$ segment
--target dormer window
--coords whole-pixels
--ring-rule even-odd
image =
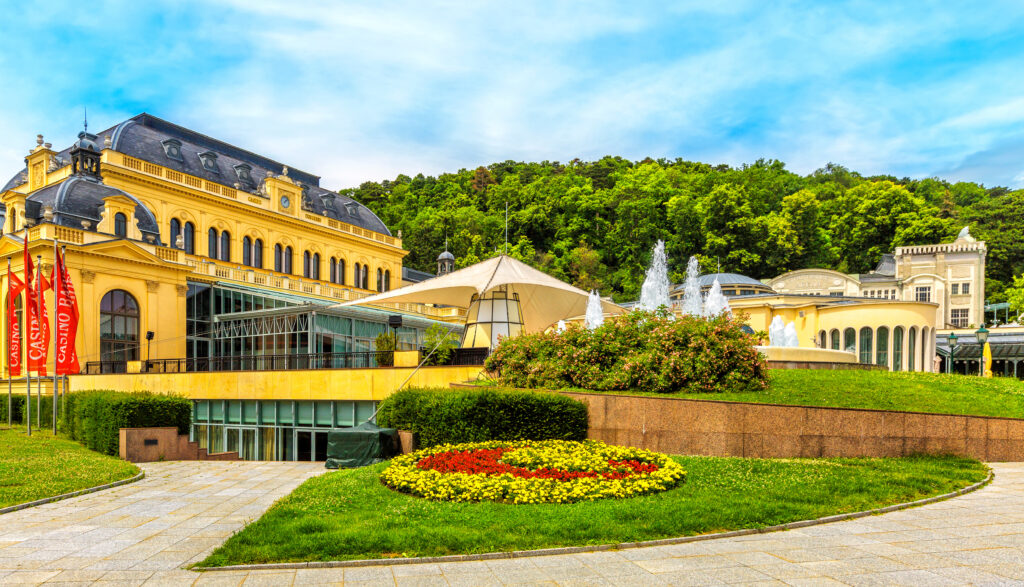
[[[168,158],[178,161],[183,161],[183,158],[181,154],[181,142],[174,139],[169,139],[162,142],[165,154]]]
[[[345,205],[346,211],[349,216],[358,216],[358,210],[359,204],[355,202],[347,202]]]
[[[252,183],[251,174],[252,167],[246,164],[241,164],[233,166],[239,181],[245,183]]]
[[[203,166],[204,170],[215,173],[220,173],[217,164],[217,154],[211,151],[206,151],[198,154]]]

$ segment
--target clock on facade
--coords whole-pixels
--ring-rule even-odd
[[[280,201],[281,206],[285,209],[289,208],[290,204],[290,198],[287,196],[281,196]]]

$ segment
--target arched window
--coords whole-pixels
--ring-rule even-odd
[[[127,238],[127,217],[122,213],[119,212],[115,214],[114,221],[114,231],[116,236],[123,238]]]
[[[383,291],[383,272],[381,268],[378,268],[376,272],[376,291],[381,292]]]
[[[356,262],[353,266],[353,282],[355,287],[361,287],[361,264]]]
[[[878,328],[877,332],[876,351],[876,365],[888,366],[889,333],[889,329],[883,326]]]
[[[187,254],[195,254],[195,225],[191,222],[185,222],[184,227],[184,233],[183,237],[184,243],[184,249]]]
[[[860,362],[866,364],[872,364],[873,338],[873,332],[871,328],[867,327],[862,327],[860,330]]]
[[[254,240],[252,255],[253,266],[257,268],[263,268],[263,241],[259,239]]]
[[[838,329],[833,329],[830,333],[830,348],[833,350],[840,350],[841,346],[840,333]]]
[[[310,277],[310,255],[309,251],[304,251],[303,256],[303,277],[308,278]]]
[[[217,250],[218,252],[218,233],[216,229],[211,227],[208,232],[208,257],[214,259],[218,258]]]
[[[362,281],[361,285],[362,289],[369,289],[368,282],[369,274],[369,270],[368,266],[364,264],[362,268],[361,275]]]
[[[280,244],[275,244],[274,251],[274,271],[279,272],[283,272],[283,253],[282,248]]]
[[[293,251],[291,246],[287,246],[284,250],[283,259],[283,272],[288,274],[292,274],[292,267]]]
[[[847,352],[857,352],[856,339],[856,331],[852,328],[846,328],[844,331],[844,344],[843,349]]]
[[[329,279],[331,283],[337,283],[337,275],[336,258],[332,256],[329,261]]]
[[[101,300],[100,315],[100,359],[106,361],[132,361],[139,360],[139,308],[135,298],[129,293],[123,290],[111,290],[105,294]]]
[[[818,338],[817,343],[818,347],[823,349],[827,347],[827,334],[825,330],[821,330],[818,334]]]
[[[170,246],[173,248],[178,248],[177,243],[178,238],[181,233],[181,225],[180,221],[176,218],[172,218],[170,222]]]
[[[915,359],[916,349],[917,331],[916,327],[910,327],[908,334],[907,367],[907,371],[915,371]]]
[[[920,371],[930,371],[932,365],[930,364],[928,355],[930,351],[929,345],[929,341],[934,338],[931,334],[929,327],[922,327],[920,334]]]
[[[346,282],[346,264],[344,259],[338,259],[337,266],[337,283],[344,285]]]
[[[242,243],[242,255],[243,257],[242,264],[246,266],[252,266],[252,242],[249,236],[244,236]]]
[[[893,329],[893,371],[898,371],[902,370],[904,327],[898,326]]]
[[[386,270],[384,273],[384,292],[390,291],[390,287],[391,277],[390,270]]]
[[[231,256],[230,252],[231,248],[231,234],[227,231],[223,231],[220,236],[220,260],[227,261],[231,261]]]
[[[319,253],[313,253],[311,260],[311,266],[310,277],[313,279],[320,280],[320,257]]]

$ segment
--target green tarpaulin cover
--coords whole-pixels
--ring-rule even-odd
[[[398,433],[396,429],[379,427],[372,423],[366,422],[351,428],[331,430],[328,434],[328,442],[326,468],[331,469],[360,467],[382,462],[398,453]]]

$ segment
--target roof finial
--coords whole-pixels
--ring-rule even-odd
[[[83,124],[84,128],[84,132],[88,132],[87,111],[87,106],[83,106],[84,115]]]

